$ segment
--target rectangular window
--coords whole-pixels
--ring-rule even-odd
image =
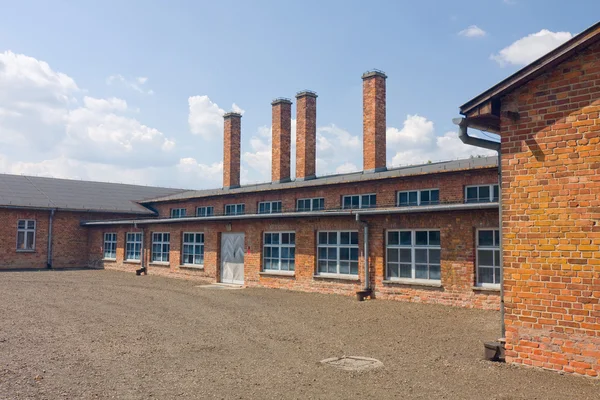
[[[151,262],[169,262],[170,242],[170,233],[152,233],[152,247]]]
[[[441,251],[440,242],[440,231],[436,230],[396,230],[387,232],[387,254],[386,263],[387,279],[440,281],[440,255]]]
[[[301,212],[304,211],[313,211],[324,210],[324,198],[309,198],[305,199],[297,199],[297,211]]]
[[[188,211],[184,208],[174,208],[170,210],[170,214],[171,218],[181,218],[186,216],[187,212]]]
[[[343,196],[342,201],[342,208],[347,209],[372,208],[376,207],[376,194],[367,194],[365,195],[349,195]]]
[[[225,205],[225,215],[243,215],[245,212],[245,204],[241,203],[243,204],[231,204]]]
[[[183,233],[182,258],[182,263],[185,265],[196,265],[196,266],[204,264],[204,233]]]
[[[500,284],[500,231],[496,229],[497,230],[477,230],[477,284],[481,286],[489,286],[498,287]]]
[[[258,213],[260,214],[264,214],[281,213],[282,206],[282,202],[280,201],[269,201],[265,202],[259,202],[258,205]]]
[[[358,231],[322,231],[318,233],[318,274],[333,274],[358,275],[358,260],[359,256],[358,235]]]
[[[429,189],[425,190],[405,191],[398,192],[397,201],[398,206],[409,206],[428,205],[432,205],[439,204],[439,189]]]
[[[467,186],[465,188],[465,202],[468,203],[495,202],[499,202],[499,187],[496,183],[495,185],[489,185]]]
[[[263,271],[295,271],[295,232],[274,232],[272,233],[264,233],[263,258]]]
[[[126,250],[125,261],[137,261],[141,260],[142,235],[142,233],[130,232],[126,234]]]
[[[197,207],[196,212],[196,216],[201,217],[213,216],[214,214],[214,207],[212,206],[204,206],[202,207]]]
[[[33,251],[35,248],[35,244],[36,220],[18,220],[17,229],[17,251]]]
[[[109,259],[113,260],[116,259],[117,233],[104,233],[103,257],[105,259]]]

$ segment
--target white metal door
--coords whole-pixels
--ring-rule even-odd
[[[244,233],[222,233],[221,240],[221,282],[235,284],[244,284]]]

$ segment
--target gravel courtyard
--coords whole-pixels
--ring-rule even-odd
[[[0,272],[0,399],[48,398],[82,399],[93,398],[145,399],[195,398],[243,399],[333,399],[364,398],[433,399],[599,399],[600,381],[482,361],[482,341],[496,338],[498,313],[387,301],[358,302],[347,297],[261,289],[227,290],[197,287],[198,283],[151,276],[141,277],[114,271],[43,271],[39,272]],[[323,358],[351,355],[377,358],[385,364],[381,369],[364,372],[341,371],[319,363]]]

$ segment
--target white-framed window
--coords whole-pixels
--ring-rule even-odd
[[[142,232],[128,232],[126,235],[126,246],[125,261],[141,261],[142,236]]]
[[[204,264],[204,233],[185,232],[183,233],[182,256],[182,264],[187,265],[196,265],[196,266]]]
[[[103,258],[112,260],[116,259],[117,234],[118,233],[104,233],[103,254]]]
[[[324,210],[324,198],[308,198],[304,199],[297,199],[297,211],[301,212],[304,211],[313,211]]]
[[[281,213],[282,207],[282,202],[280,201],[266,201],[264,202],[259,202],[258,205],[258,213],[261,214]]]
[[[225,205],[225,215],[243,215],[245,212],[245,204],[241,203],[239,204],[229,204]]]
[[[343,196],[342,201],[342,208],[347,209],[372,208],[376,207],[376,194],[365,194],[363,195],[347,195]]]
[[[170,210],[170,214],[171,218],[181,218],[186,216],[187,214],[187,210],[184,208],[173,208]]]
[[[201,207],[197,207],[196,212],[196,216],[201,217],[213,216],[214,214],[214,207],[212,206],[203,206]]]
[[[424,189],[426,190],[402,191],[397,192],[397,206],[409,206],[428,205],[432,205],[439,204],[439,189]]]
[[[295,271],[295,232],[264,232],[263,253],[263,270],[266,271]]]
[[[170,242],[170,233],[152,233],[152,245],[151,262],[169,262]]]
[[[482,286],[499,287],[501,270],[500,267],[500,231],[497,229],[479,229],[477,232],[477,253],[476,257],[477,263],[477,285]]]
[[[489,185],[485,185],[465,186],[465,202],[468,203],[495,202],[499,201],[499,184],[493,184]]]
[[[320,231],[318,234],[318,263],[317,272],[322,275],[331,274],[358,275],[358,264],[359,254],[358,231]]]
[[[389,230],[386,234],[386,245],[387,249],[386,264],[386,269],[387,279],[409,280],[440,281],[440,255],[441,251],[439,230]]]
[[[17,225],[17,251],[31,251],[35,250],[35,244],[36,222],[35,220],[18,220]]]

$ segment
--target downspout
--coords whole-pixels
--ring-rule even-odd
[[[55,211],[55,209],[51,209],[50,212],[48,229],[47,250],[47,267],[48,269],[52,269],[52,264],[53,256],[52,252],[53,250],[52,246],[53,222]]]
[[[356,220],[363,228],[363,246],[364,268],[364,281],[363,292],[370,295],[371,289],[369,272],[368,251],[369,244],[368,235],[369,228],[367,222],[360,219],[360,214],[356,213]]]
[[[496,151],[498,154],[498,164],[499,212],[499,230],[500,236],[499,240],[500,250],[500,303],[501,325],[501,338],[505,338],[506,331],[505,328],[505,315],[504,292],[504,270],[503,265],[502,236],[502,175],[501,152],[501,143],[480,138],[469,136],[468,131],[468,122],[466,118],[455,118],[452,122],[459,126],[458,135],[460,140],[465,144]]]

